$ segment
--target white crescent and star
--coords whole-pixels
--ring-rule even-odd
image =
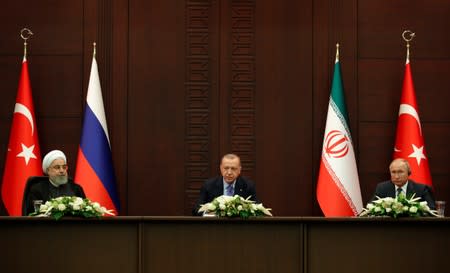
[[[423,152],[424,146],[418,147],[413,144],[412,145],[413,151],[414,152],[407,156],[410,158],[415,158],[416,160],[418,165],[420,166],[420,163],[422,159],[426,160],[427,159]]]
[[[18,113],[23,115],[26,117],[30,124],[31,128],[31,135],[35,134],[34,133],[34,126],[33,117],[30,110],[24,105],[16,102],[14,110],[14,114]]]
[[[418,125],[419,129],[420,135],[422,135],[421,125],[420,121],[419,116],[415,108],[408,104],[401,104],[399,109],[399,113],[398,115],[399,117],[403,114],[409,115],[415,119]]]
[[[30,110],[24,105],[20,103],[16,103],[15,106],[14,110],[14,114],[21,114],[29,121],[31,128],[31,135],[34,135],[34,127],[33,116]],[[23,157],[25,161],[25,162],[27,166],[31,158],[37,159],[36,155],[33,152],[35,145],[32,145],[28,148],[25,144],[21,143],[22,151],[15,157]],[[9,147],[7,151],[10,151]]]
[[[18,155],[17,153],[17,157],[23,157],[25,161],[25,162],[27,166],[31,158],[37,159],[36,155],[33,152],[35,145],[28,147],[22,143],[21,142],[22,149],[22,153],[21,151]]]
[[[405,115],[409,115],[416,120],[419,130],[420,135],[422,135],[422,130],[419,116],[417,110],[412,106],[408,104],[401,104],[399,109],[399,113],[398,116]],[[420,167],[420,165],[422,159],[426,160],[427,159],[423,152],[424,146],[418,147],[412,143],[411,147],[412,145],[413,152],[407,157],[411,158],[415,158],[417,162],[417,163]],[[401,152],[401,150],[396,147],[394,147],[394,152]]]

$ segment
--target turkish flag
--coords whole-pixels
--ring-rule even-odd
[[[3,202],[10,216],[20,216],[22,213],[22,201],[26,182],[29,176],[42,175],[41,156],[36,125],[32,95],[28,71],[28,65],[25,57],[23,61],[15,107],[13,115],[7,154],[4,170],[2,185],[2,196]]]
[[[432,181],[429,169],[428,156],[427,158],[425,147],[423,133],[423,129],[421,125],[411,72],[409,58],[406,63],[404,79],[398,119],[396,138],[393,157],[394,159],[399,158],[407,159],[411,168],[411,172],[410,179],[420,183],[432,186]]]

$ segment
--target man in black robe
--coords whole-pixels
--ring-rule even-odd
[[[34,204],[36,202],[41,202],[42,204],[51,199],[62,196],[77,196],[85,199],[85,194],[81,186],[77,184],[71,179],[68,176],[68,169],[66,155],[61,151],[57,150],[53,150],[45,156],[42,162],[42,166],[43,172],[48,176],[38,177],[30,177],[27,183],[24,195],[23,215],[25,216],[35,211]]]

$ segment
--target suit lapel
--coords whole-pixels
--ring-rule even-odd
[[[394,198],[396,197],[396,188],[393,182],[392,181],[387,185],[389,185],[388,188],[389,186],[388,191],[388,196]]]
[[[244,185],[244,184],[241,178],[239,177],[238,177],[236,182],[235,185],[234,194],[235,194],[239,195],[245,198]]]
[[[223,189],[223,177],[221,176],[216,180],[215,185],[215,197],[216,197],[220,196],[224,194]]]
[[[409,197],[411,195],[415,192],[413,183],[409,180],[408,179],[408,183],[406,192],[406,196]]]

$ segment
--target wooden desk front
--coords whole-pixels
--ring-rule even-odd
[[[157,272],[183,273],[222,272],[262,273],[266,272],[293,273],[313,273],[340,272],[344,273],[379,272],[447,272],[450,264],[447,258],[450,253],[450,219],[444,218],[400,219],[337,218],[303,217],[278,217],[246,220],[191,217],[120,217],[88,220],[82,219],[65,219],[58,221],[25,217],[0,217],[0,262],[1,272],[35,273],[64,272],[152,273]]]

